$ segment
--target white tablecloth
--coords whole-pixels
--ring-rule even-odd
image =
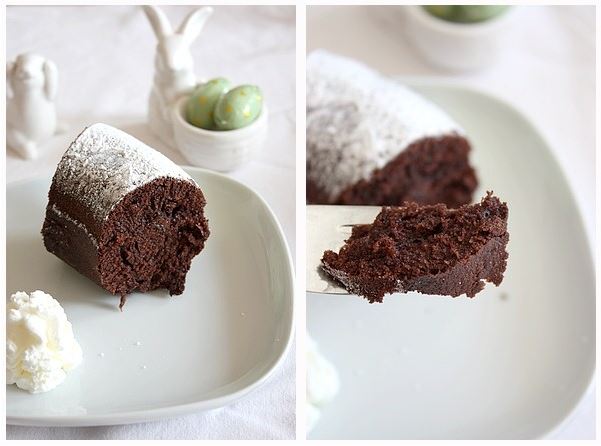
[[[7,174],[9,182],[52,171],[70,141],[88,124],[99,121],[117,126],[163,152],[177,163],[186,164],[181,155],[157,141],[147,130],[145,123],[148,95],[153,74],[153,60],[156,41],[144,14],[138,7],[7,7],[7,56],[9,60],[26,51],[40,53],[58,64],[60,79],[58,106],[59,117],[68,124],[69,130],[44,146],[42,156],[34,162],[21,160],[11,151],[7,152]],[[295,239],[295,7],[218,7],[192,48],[198,78],[227,77],[235,84],[250,83],[261,86],[270,109],[269,134],[263,153],[254,161],[230,176],[252,187],[264,197],[276,214],[284,230],[294,258]],[[293,347],[281,367],[266,384],[238,403],[209,413],[200,413],[175,419],[134,425],[85,428],[38,428],[7,426],[7,439],[289,439],[295,437],[295,356]],[[178,24],[193,7],[163,7],[172,22]]]
[[[307,50],[324,48],[359,59],[389,75],[422,76],[438,76],[488,91],[512,103],[530,119],[550,144],[565,173],[584,218],[587,234],[593,247],[595,237],[595,7],[520,7],[515,10],[507,31],[503,36],[498,57],[494,64],[479,72],[459,75],[450,75],[426,64],[409,43],[402,32],[402,7],[310,7],[307,13]],[[594,382],[575,411],[568,419],[550,438],[565,439],[595,439],[595,387]]]

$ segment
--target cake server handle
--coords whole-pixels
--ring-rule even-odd
[[[330,205],[306,205],[306,241],[307,245],[306,256],[306,292],[328,294],[348,294],[348,292],[324,273],[321,267],[321,261],[324,251],[329,250],[337,252],[351,235],[352,227],[359,224],[370,224],[382,209],[378,206],[352,206]]]

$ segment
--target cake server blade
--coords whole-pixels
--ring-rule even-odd
[[[350,206],[328,205],[308,205],[306,209],[307,235],[306,268],[306,286],[307,292],[328,294],[349,294],[346,290],[324,273],[321,267],[321,261],[324,251],[329,250],[337,252],[342,246],[345,240],[350,237],[353,226],[360,224],[370,224],[382,209],[378,206]]]

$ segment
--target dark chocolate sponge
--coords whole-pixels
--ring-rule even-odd
[[[471,298],[484,288],[484,280],[499,285],[502,281],[508,257],[506,248],[509,238],[507,228],[508,206],[490,193],[479,204],[463,206],[457,209],[449,209],[443,204],[422,206],[410,202],[403,207],[384,207],[372,224],[355,226],[352,234],[338,254],[332,251],[326,251],[322,259],[322,266],[325,271],[352,293],[366,297],[370,303],[383,301],[383,296],[388,293],[416,291],[426,294],[448,295],[454,297],[464,294]]]
[[[184,292],[185,278],[194,256],[201,252],[209,235],[208,221],[204,216],[205,197],[199,187],[184,171],[162,155],[123,132],[103,124],[96,124],[84,130],[71,145],[59,163],[51,185],[42,233],[46,249],[111,293],[122,295],[121,307],[124,303],[126,295],[136,290],[143,292],[165,287],[171,295]]]

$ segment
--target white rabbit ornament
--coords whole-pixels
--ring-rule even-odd
[[[194,72],[194,63],[190,49],[190,45],[197,38],[213,10],[211,7],[202,7],[191,12],[185,19],[177,30],[173,31],[169,21],[161,9],[155,6],[144,6],[143,9],[158,40],[155,58],[155,72],[149,100],[148,121],[151,130],[165,143],[171,147],[175,147],[170,111],[172,104],[183,95],[190,93],[197,84]]]
[[[54,101],[57,92],[58,80],[58,73],[55,63],[39,55],[31,53],[26,53],[18,56],[16,60],[7,64],[7,130],[6,137],[7,145],[25,159],[35,159],[38,155],[38,145],[48,139],[57,132],[57,119]]]

